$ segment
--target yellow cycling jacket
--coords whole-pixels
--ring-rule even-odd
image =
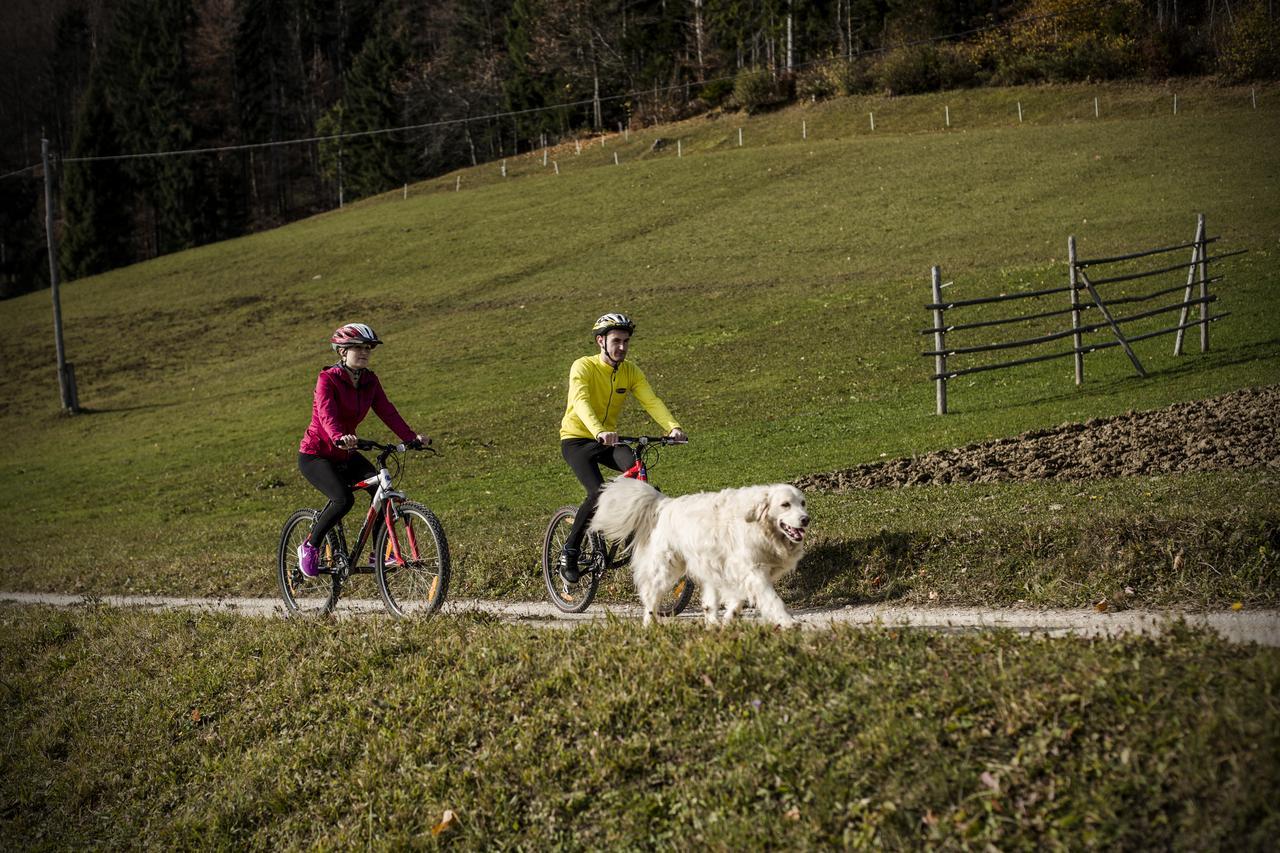
[[[624,361],[615,371],[613,367],[604,363],[597,354],[576,359],[571,368],[567,404],[560,430],[560,439],[583,438],[594,439],[603,432],[616,432],[619,415],[628,397],[634,396],[657,423],[667,432],[680,426],[663,402],[656,396],[641,370],[630,361]]]

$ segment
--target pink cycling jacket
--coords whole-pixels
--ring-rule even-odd
[[[312,418],[299,447],[301,453],[323,457],[336,461],[346,461],[352,452],[336,447],[336,442],[342,435],[354,433],[371,408],[386,425],[403,441],[411,441],[416,435],[386,396],[376,375],[368,368],[361,373],[358,387],[352,384],[341,365],[335,365],[320,371],[314,394]]]

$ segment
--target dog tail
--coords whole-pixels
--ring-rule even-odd
[[[642,544],[648,537],[656,524],[659,506],[667,498],[647,483],[632,478],[620,477],[604,485],[600,494],[595,514],[590,525],[590,531],[601,533],[608,540],[628,543],[628,549]]]

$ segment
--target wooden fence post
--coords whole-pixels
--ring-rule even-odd
[[[60,283],[59,253],[55,227],[55,213],[58,207],[54,197],[53,178],[49,148],[49,139],[41,139],[45,202],[45,217],[47,252],[50,276],[55,338],[56,366],[62,410],[66,413],[75,414],[79,413],[78,396],[75,382],[73,365],[66,361],[59,287]]]
[[[1193,293],[1193,289],[1197,276],[1203,269],[1201,262],[1205,249],[1204,214],[1199,214],[1191,261],[1188,272],[1186,288],[1184,294],[1184,303],[1191,300]],[[1183,344],[1185,328],[1179,328],[1175,334],[1174,355],[1181,355],[1183,351]],[[1180,312],[1178,326],[1183,327],[1186,323],[1189,312],[1189,305],[1184,305]],[[1201,297],[1206,296],[1205,289],[1207,285],[1202,281],[1201,286]],[[1201,317],[1204,317],[1206,303],[1201,304]],[[1202,327],[1202,351],[1207,342],[1203,338],[1204,329]]]
[[[1199,248],[1199,276],[1200,284],[1199,291],[1202,301],[1199,305],[1201,348],[1202,353],[1209,351],[1209,321],[1208,294],[1209,280],[1207,264],[1207,238],[1204,214],[1198,214]]]
[[[946,414],[947,409],[946,390],[946,356],[944,350],[945,343],[944,320],[944,311],[942,307],[941,276],[939,266],[933,266],[931,271],[933,304],[933,308],[935,356],[936,390],[936,411],[938,415]]]
[[[1077,253],[1075,237],[1071,235],[1068,239],[1069,273],[1070,293],[1072,327],[1075,331],[1072,338],[1075,351],[1074,356],[1075,382],[1077,386],[1083,385],[1084,369],[1082,346],[1082,336],[1079,330],[1080,326],[1080,317],[1077,272]]]

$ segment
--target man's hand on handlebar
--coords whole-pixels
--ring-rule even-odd
[[[688,438],[684,431],[680,428],[676,427],[668,433],[668,438],[675,442],[686,443],[688,442]]]
[[[605,432],[597,435],[597,440],[603,445],[612,447],[618,443],[618,432]]]

